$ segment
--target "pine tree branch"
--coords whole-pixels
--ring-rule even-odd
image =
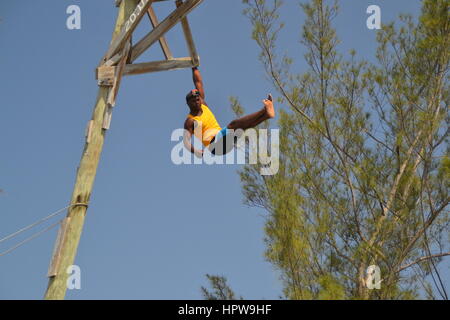
[[[447,252],[443,253],[437,254],[421,257],[414,261],[403,266],[402,266],[396,270],[396,273],[400,272],[416,264],[429,259],[441,257],[448,256],[450,255],[450,252]]]
[[[450,199],[450,198],[447,198],[447,200],[443,202],[443,204],[436,210],[432,210],[429,216],[422,229],[417,232],[416,234],[403,251],[405,253],[407,253],[428,228],[433,222],[438,215],[448,206]]]
[[[402,177],[405,171],[406,167],[409,162],[414,149],[419,142],[424,130],[423,131],[423,127],[418,133],[415,140],[407,152],[406,158],[402,164],[398,173],[396,177],[393,185],[386,205],[383,209],[383,213],[379,220],[377,224],[376,229],[369,243],[372,246],[381,230],[381,225],[385,218],[386,218],[387,214],[391,207],[396,194],[397,194],[397,189],[399,185],[401,177]],[[433,122],[437,117],[440,110],[440,105],[437,105],[436,109],[433,116]],[[433,102],[433,98],[429,103],[429,109],[431,109]]]

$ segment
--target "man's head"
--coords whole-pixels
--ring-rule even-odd
[[[186,95],[186,101],[188,105],[191,109],[196,109],[200,108],[201,104],[201,99],[200,92],[196,89],[192,90]]]

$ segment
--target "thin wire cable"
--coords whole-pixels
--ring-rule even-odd
[[[11,234],[0,240],[0,244],[1,243],[23,232],[29,230],[29,229],[42,223],[53,217],[72,206],[74,205],[69,205],[64,208],[60,209],[59,210],[40,220],[15,232]]]
[[[67,206],[53,213],[46,217],[45,217],[38,221],[15,232],[11,234],[0,240],[0,244],[1,243],[25,231],[29,230],[29,229],[42,223],[57,215],[67,209],[73,206],[83,206],[88,207],[88,204],[82,203],[76,203]]]
[[[7,254],[21,246],[26,243],[30,241],[44,233],[50,230],[61,223],[61,221],[64,219],[58,221],[58,222],[51,225],[45,229],[24,240],[18,244],[12,247],[1,253],[0,252],[0,257]]]

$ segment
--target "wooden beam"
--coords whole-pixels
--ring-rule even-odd
[[[92,120],[90,120],[87,125],[86,128],[85,133],[85,137],[86,143],[89,143],[91,141],[92,131],[94,123],[94,121]]]
[[[189,52],[193,62],[194,66],[199,66],[199,58],[195,45],[187,17],[185,17],[181,19],[182,28],[184,33]],[[177,0],[176,2],[176,6],[179,7],[183,4],[183,0]]]
[[[96,70],[96,78],[98,81],[98,85],[103,86],[112,86],[115,75],[116,70],[115,72],[116,67],[114,66],[99,66]]]
[[[68,222],[70,219],[70,217],[66,217],[66,218],[62,220],[60,228],[58,232],[57,239],[54,248],[50,265],[48,271],[47,276],[49,277],[53,277],[57,275],[57,271],[60,263],[61,255],[61,247],[64,242],[66,238],[67,228]]]
[[[131,41],[128,41],[128,42],[125,46],[122,52],[122,56],[116,68],[115,69],[115,74],[114,78],[113,85],[108,95],[107,103],[111,106],[115,106],[115,102],[120,85],[123,72],[126,62],[128,58],[129,52],[131,48]]]
[[[106,109],[105,110],[102,125],[102,129],[109,130],[110,128],[110,123],[111,125],[113,107],[111,105],[107,105]]]
[[[161,37],[159,40],[160,45],[165,57],[167,60],[172,59],[173,59],[173,56],[170,50],[167,42],[165,38],[166,37]],[[157,17],[152,7],[150,6],[147,13],[153,27],[154,29],[159,23]]]
[[[115,37],[114,37],[108,50],[106,56],[107,60],[120,50],[130,38],[132,33],[135,29],[142,18],[154,0],[141,0],[137,5],[132,14],[130,15],[121,29],[119,34]]]
[[[188,0],[175,10],[155,28],[142,39],[132,48],[131,55],[131,62],[135,61],[139,56],[155,42],[160,38],[168,31],[191,11],[204,0]]]
[[[130,64],[126,65],[124,71],[123,75],[135,75],[139,74],[155,72],[188,68],[192,68],[193,66],[192,60],[189,56],[185,58],[178,58],[170,60],[166,60],[151,62],[135,64]]]
[[[105,131],[102,127],[104,114],[107,107],[107,98],[110,87],[99,87],[97,98],[91,120],[93,120],[91,135],[89,143],[85,142],[79,166],[76,175],[76,179],[67,216],[71,218],[66,221],[67,225],[65,230],[66,234],[61,241],[61,246],[57,245],[57,262],[50,269],[50,276],[48,286],[45,295],[45,299],[49,300],[64,299],[67,288],[67,280],[69,276],[67,273],[67,268],[75,263],[75,258],[92,192],[97,170],[105,139]],[[117,19],[113,39],[119,33],[127,19],[134,11],[138,1],[132,0],[126,0],[121,3]]]

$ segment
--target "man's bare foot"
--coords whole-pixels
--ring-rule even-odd
[[[275,117],[275,113],[273,103],[273,99],[271,94],[269,94],[267,99],[263,100],[265,110],[268,117],[269,118],[273,118]]]

